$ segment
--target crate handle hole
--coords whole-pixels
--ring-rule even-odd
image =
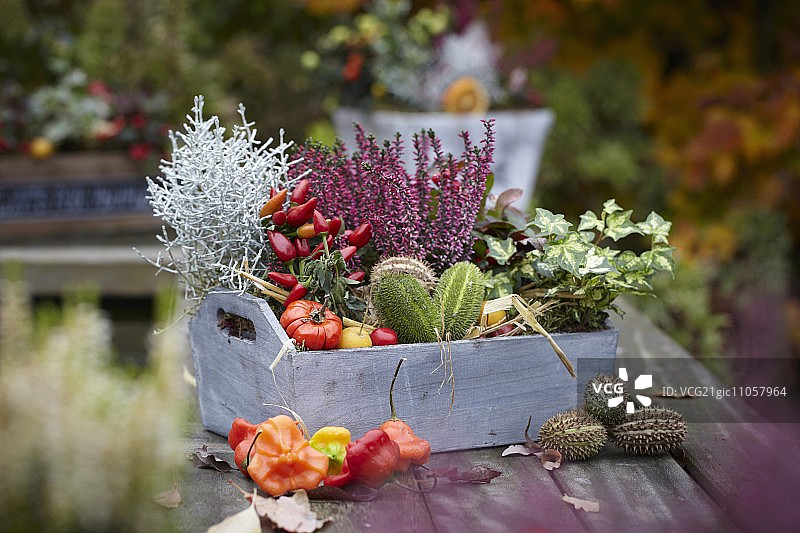
[[[237,338],[248,343],[254,343],[256,339],[256,334],[255,327],[252,321],[235,314],[227,312],[223,309],[219,307],[217,314],[218,325],[219,329],[229,337]]]

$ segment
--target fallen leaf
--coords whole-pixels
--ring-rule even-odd
[[[482,465],[478,465],[467,469],[462,469],[455,467],[436,469],[430,472],[438,478],[447,478],[450,482],[457,483],[489,483],[493,479],[501,475],[502,473]]]
[[[556,450],[552,449],[547,449],[542,452],[537,454],[544,468],[551,471],[560,467],[562,459],[562,454]]]
[[[537,454],[544,451],[542,447],[532,439],[529,436],[528,430],[529,432],[532,417],[529,417],[528,422],[524,431],[525,445],[533,454]]]
[[[532,453],[530,449],[525,445],[517,444],[519,445],[510,445],[502,452],[501,456],[504,457],[510,455],[522,455],[526,456]]]
[[[324,526],[330,519],[319,520],[315,512],[311,510],[308,496],[305,490],[296,490],[292,496],[282,496],[278,498],[268,498],[256,495],[252,498],[258,516],[269,520],[275,528],[292,533],[311,533]]]
[[[223,473],[228,472],[232,469],[231,465],[225,461],[217,458],[213,453],[209,453],[207,445],[203,445],[200,449],[194,451],[188,458],[199,468],[209,468]]]
[[[380,490],[372,488],[362,484],[351,484],[348,491],[342,488],[330,486],[324,486],[318,487],[307,492],[309,499],[321,501],[349,501],[364,502],[374,500],[376,496],[380,493]]]
[[[252,502],[248,508],[240,512],[226,518],[222,521],[210,527],[205,533],[261,533],[261,521],[255,509],[255,504]]]
[[[176,484],[170,489],[159,493],[154,496],[154,502],[167,508],[176,508],[181,502],[181,497]]]
[[[587,512],[600,512],[600,503],[596,501],[586,500],[581,499],[566,495],[562,495],[562,501],[571,504],[578,510],[583,510]]]

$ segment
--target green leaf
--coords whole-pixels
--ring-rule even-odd
[[[673,273],[674,263],[673,253],[674,247],[668,246],[658,246],[652,250],[642,253],[641,258],[646,265],[654,270]]]
[[[540,232],[538,236],[547,236],[551,235],[562,236],[566,235],[572,224],[565,220],[564,214],[555,214],[543,208],[536,208],[536,215],[531,224],[539,228]]]
[[[502,239],[503,240],[489,236],[485,236],[482,238],[486,241],[488,248],[488,256],[496,260],[498,264],[505,265],[514,254],[516,251],[516,245],[514,240],[510,238]]]
[[[578,231],[591,230],[597,230],[602,232],[605,226],[604,221],[598,218],[596,214],[590,210],[587,210],[584,214],[580,216],[581,221],[578,227]]]
[[[605,274],[616,270],[605,256],[591,254],[586,256],[585,266],[581,267],[579,270],[582,276],[589,274]]]
[[[643,234],[652,236],[654,244],[668,244],[668,238],[672,223],[664,219],[654,211],[651,211],[646,220],[637,224],[637,226]]]
[[[553,261],[565,270],[577,277],[581,277],[580,268],[584,261],[585,256],[590,249],[591,245],[582,240],[580,236],[576,233],[570,233],[563,241],[550,245],[546,250],[545,256],[547,260]]]
[[[628,211],[616,212],[609,214],[606,220],[606,224],[605,235],[616,241],[624,237],[634,233],[642,233],[635,224],[631,222],[630,218],[632,214],[632,210],[626,210]]]
[[[607,215],[618,211],[622,211],[622,208],[616,203],[615,199],[612,198],[603,203],[603,213]]]

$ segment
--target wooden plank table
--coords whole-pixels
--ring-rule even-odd
[[[800,511],[796,504],[796,492],[800,487],[800,424],[740,423],[690,423],[688,437],[683,447],[671,455],[643,457],[624,454],[610,445],[599,456],[584,462],[564,462],[558,470],[546,471],[535,456],[501,456],[502,447],[432,455],[431,468],[482,465],[503,472],[489,484],[441,484],[428,494],[414,493],[394,484],[387,485],[375,500],[368,502],[311,502],[319,517],[334,519],[321,531],[330,532],[374,531],[443,532],[485,531],[556,532],[792,531],[800,528]],[[247,506],[239,491],[225,480],[231,479],[246,490],[254,487],[236,471],[227,474],[192,468],[178,486],[184,501],[175,511],[183,531],[200,531]],[[619,357],[651,359],[660,380],[694,378],[707,385],[716,380],[697,364],[696,376],[675,376],[677,370],[658,358],[686,358],[690,355],[631,308],[624,321],[616,323],[621,331]],[[188,437],[187,448],[193,450],[204,444],[220,457],[232,463],[232,454],[225,439],[196,426]],[[577,510],[560,499],[564,494],[601,503],[598,514]],[[758,416],[741,402],[726,402],[724,409],[736,410],[741,420],[758,420]],[[686,414],[700,406],[689,400],[666,399],[662,402]],[[404,484],[414,484],[414,480],[406,477]]]

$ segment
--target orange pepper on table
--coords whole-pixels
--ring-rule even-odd
[[[329,459],[325,454],[311,447],[294,421],[286,415],[278,415],[259,425],[254,443],[254,452],[247,467],[248,473],[260,488],[272,496],[278,496],[286,492],[301,489],[311,490],[317,487],[327,474]]]
[[[380,427],[389,437],[393,441],[398,445],[400,456],[395,469],[399,471],[407,471],[410,464],[424,464],[430,460],[431,448],[429,442],[415,435],[413,431],[405,422],[398,418],[393,401],[393,389],[400,367],[405,359],[403,358],[398,362],[390,388],[390,401],[391,415],[390,419],[383,423]]]

